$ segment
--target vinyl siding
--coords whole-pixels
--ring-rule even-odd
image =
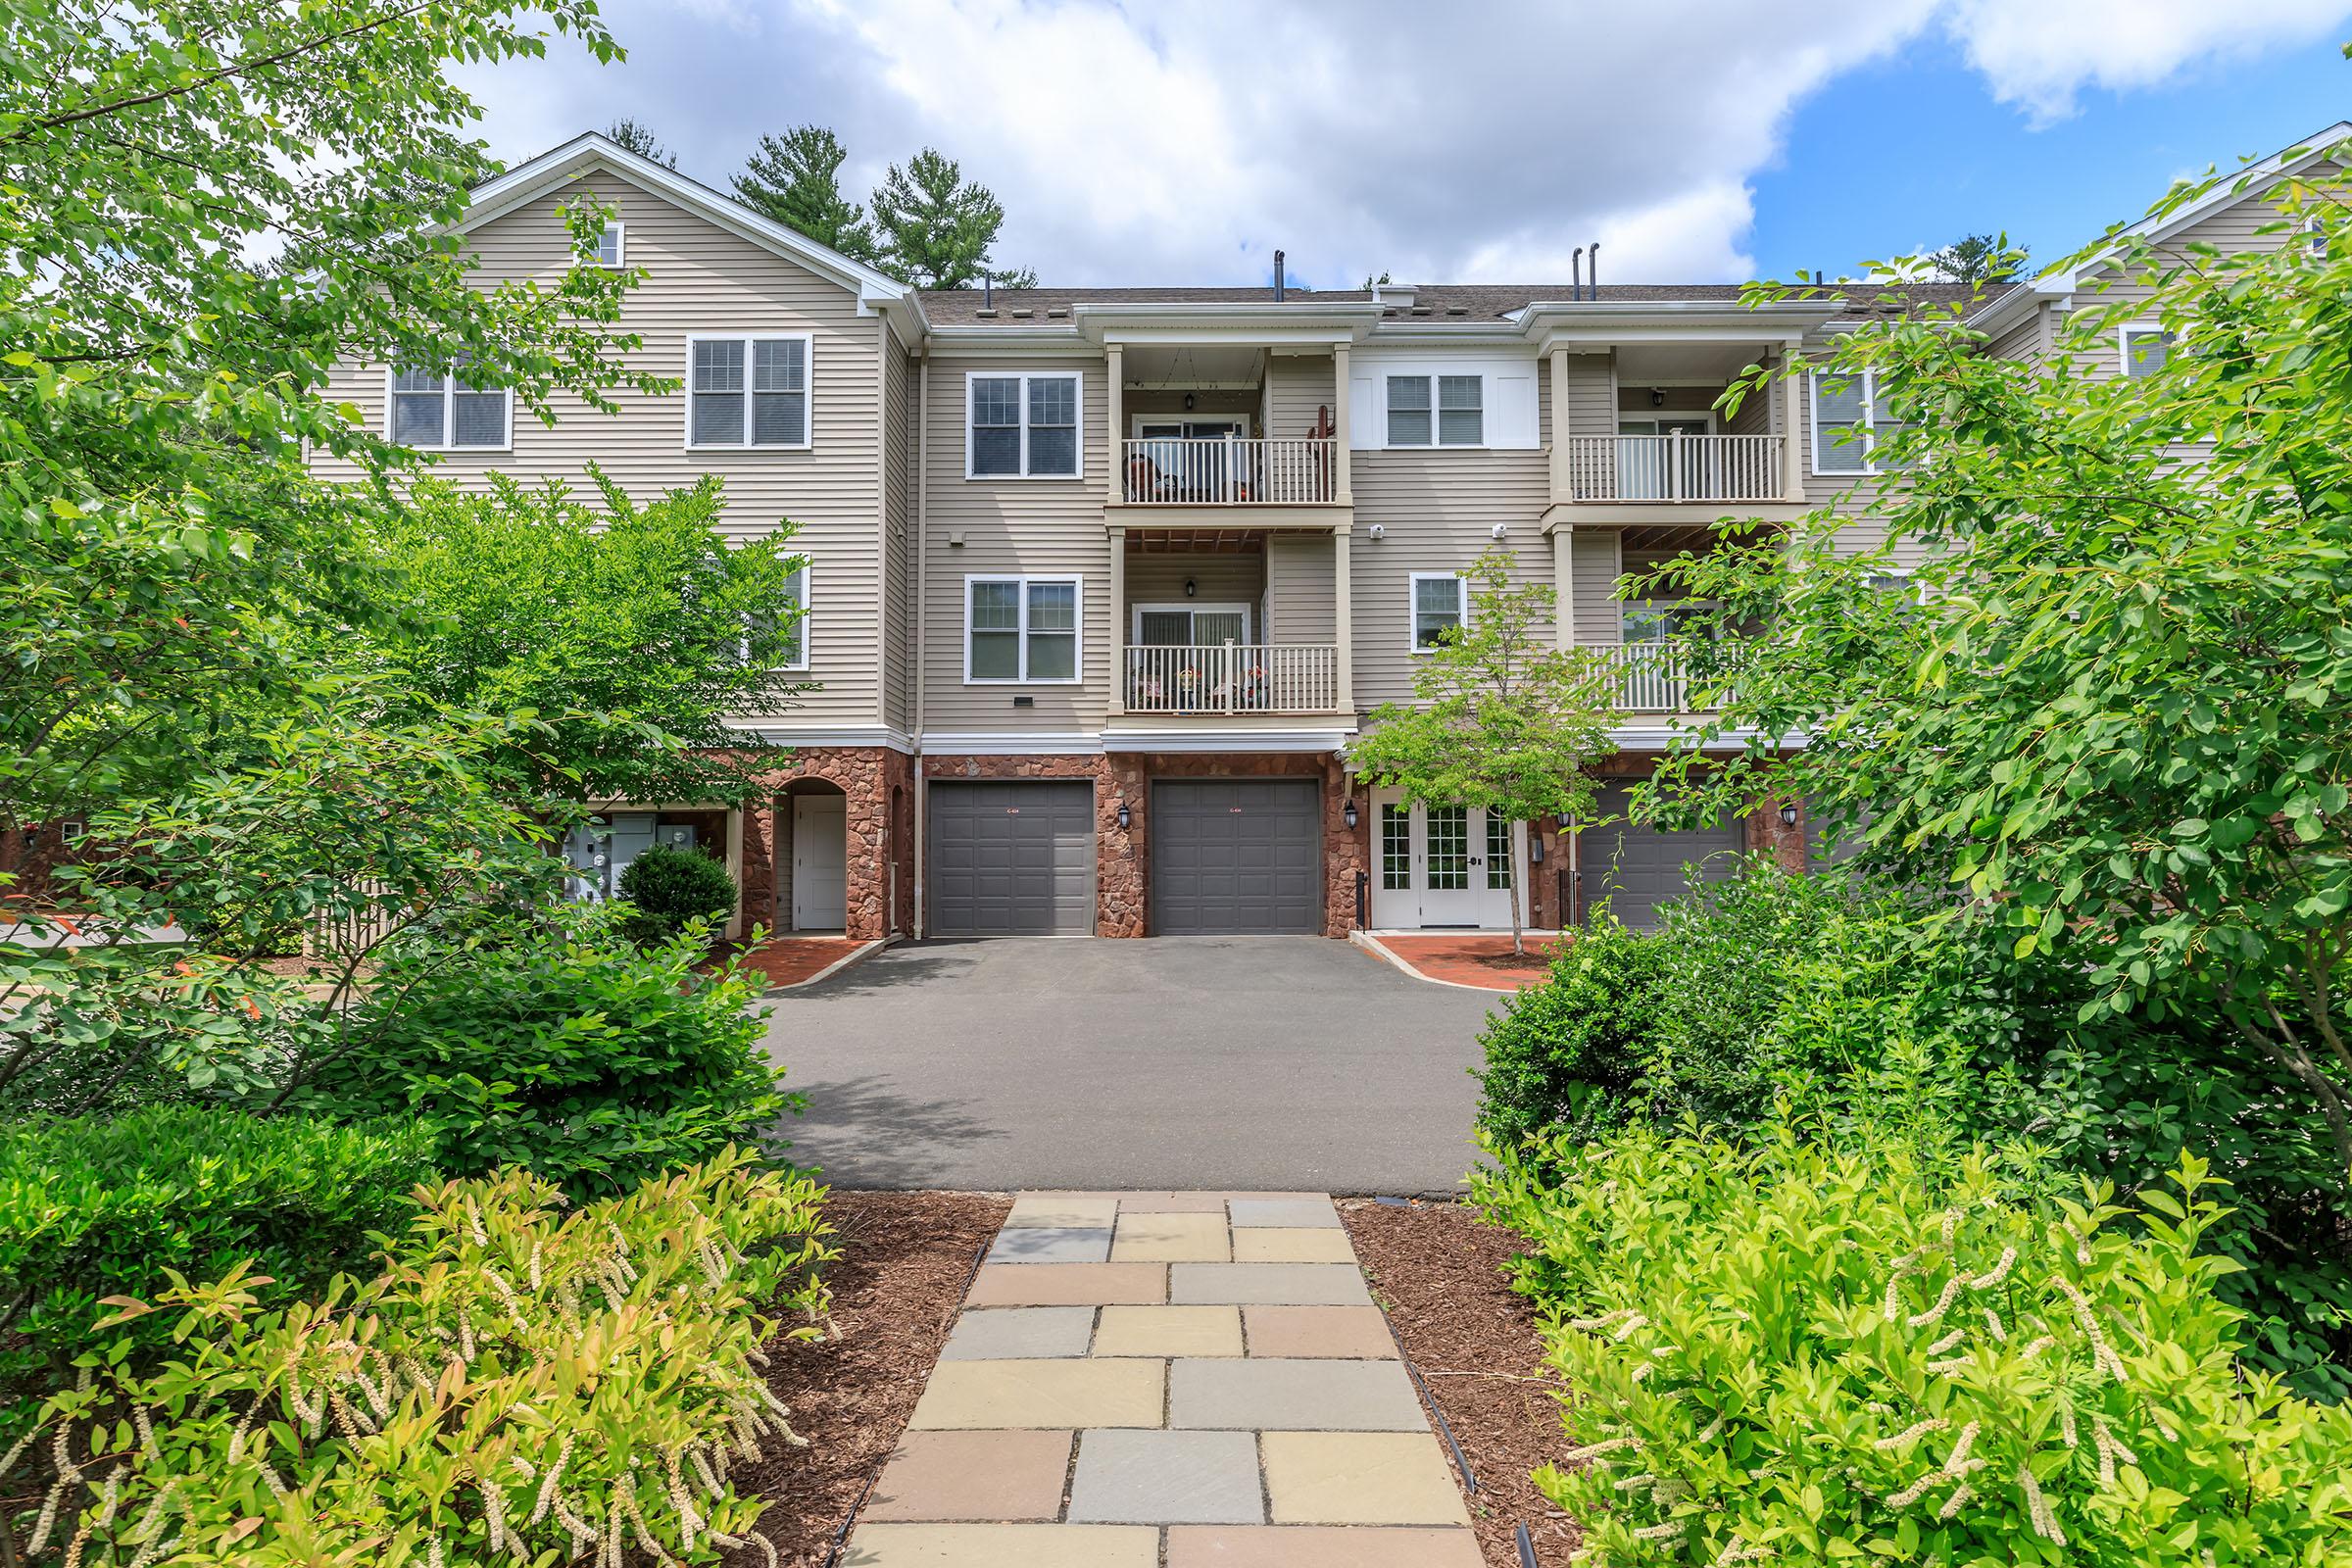
[[[1574,642],[1579,645],[1614,646],[1622,641],[1622,605],[1615,595],[1615,584],[1620,574],[1619,560],[1621,534],[1615,529],[1592,528],[1576,530],[1571,540],[1571,591]]]
[[[925,416],[929,431],[927,546],[924,564],[926,710],[920,720],[925,732],[1098,733],[1105,721],[1117,618],[1110,597],[1110,562],[1103,502],[1107,400],[1105,360],[1076,356],[1030,359],[934,356]],[[1082,575],[1082,681],[1072,684],[966,684],[964,680],[964,583],[972,575],[1070,576]],[[1082,374],[1081,477],[1074,479],[967,479],[965,416],[967,375],[1076,369]],[[1016,695],[1034,698],[1032,707],[1014,708]]]
[[[1200,552],[1129,553],[1125,560],[1126,605],[1119,626],[1123,640],[1134,641],[1134,608],[1143,605],[1161,607],[1240,605],[1249,607],[1250,641],[1266,641],[1264,625],[1264,560],[1256,554]],[[1197,593],[1187,596],[1184,583],[1193,581]]]
[[[1506,450],[1360,450],[1351,454],[1355,534],[1350,553],[1355,701],[1360,709],[1409,699],[1418,657],[1411,652],[1410,578],[1414,572],[1450,572],[1466,568],[1493,543],[1492,530],[1499,522],[1510,530],[1502,545],[1517,555],[1517,572],[1524,580],[1551,581],[1553,552],[1540,525],[1549,498],[1549,394],[1547,374],[1536,377],[1539,438],[1535,448]],[[1364,531],[1376,521],[1384,526],[1384,537],[1372,541]]]
[[[512,452],[444,454],[433,466],[438,478],[480,489],[495,471],[531,483],[552,479],[592,500],[591,462],[640,501],[714,472],[727,484],[723,532],[743,539],[764,536],[788,518],[798,524],[794,547],[810,559],[809,678],[821,687],[796,700],[793,719],[819,724],[873,723],[880,713],[879,669],[881,464],[877,317],[860,315],[851,291],[608,172],[598,172],[472,230],[481,282],[559,278],[572,261],[560,208],[582,187],[619,211],[626,264],[650,273],[624,303],[620,330],[643,334],[643,347],[626,357],[631,367],[682,377],[688,333],[801,330],[810,334],[811,446],[807,451],[693,452],[684,449],[686,395],[617,392],[618,413],[602,415],[569,395],[555,398],[552,427],[517,409]],[[353,363],[335,369],[329,396],[354,404],[374,430],[385,428],[385,368]],[[356,478],[351,466],[320,461],[322,478]]]
[[[1333,539],[1328,534],[1277,533],[1268,539],[1265,561],[1270,641],[1293,644],[1329,644],[1337,641],[1336,559]],[[1368,544],[1359,537],[1351,542],[1350,571]]]
[[[1266,370],[1267,426],[1264,433],[1272,438],[1305,438],[1316,426],[1319,415],[1327,410],[1336,420],[1337,412],[1333,360],[1327,356],[1286,355],[1269,355]]]
[[[1616,434],[1614,405],[1616,394],[1612,354],[1580,354],[1567,356],[1568,387],[1568,434],[1572,437]],[[1548,395],[1548,370],[1546,367],[1545,390]]]
[[[886,722],[903,731],[912,729],[913,686],[912,576],[914,524],[911,490],[916,464],[915,369],[894,330],[884,332],[882,404],[884,412],[883,449],[882,620],[883,713]]]

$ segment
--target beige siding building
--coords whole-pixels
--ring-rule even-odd
[[[747,746],[771,747],[770,794],[735,813],[680,803],[613,803],[605,837],[570,847],[592,882],[661,834],[723,844],[746,893],[738,924],[882,936],[1305,932],[1507,925],[1513,897],[1536,927],[1573,924],[1604,898],[1636,924],[1698,863],[1758,848],[1802,862],[1802,803],[1763,801],[1749,817],[1691,832],[1489,821],[1477,808],[1408,808],[1354,778],[1345,754],[1372,709],[1410,699],[1416,666],[1471,608],[1461,572],[1490,548],[1555,595],[1557,642],[1605,649],[1621,670],[1618,776],[1638,776],[1694,721],[1671,644],[1674,591],[1635,580],[1711,543],[1725,516],[1786,523],[1822,505],[1853,511],[1852,549],[1881,542],[1867,512],[1876,388],[1780,377],[1732,406],[1725,393],[1747,368],[1798,366],[1886,304],[1880,286],[1823,285],[1751,309],[1731,285],[1382,285],[1366,290],[1140,288],[916,292],[592,134],[484,186],[463,230],[486,282],[555,278],[575,263],[562,209],[587,195],[616,211],[601,262],[643,271],[622,312],[638,365],[681,380],[670,396],[622,395],[616,414],[561,402],[548,425],[447,378],[379,365],[345,365],[329,392],[393,440],[435,451],[437,475],[465,486],[497,472],[593,495],[592,466],[639,497],[719,475],[728,533],[749,538],[788,525],[804,558],[806,695],[783,712],[741,715]],[[2046,358],[2071,311],[2130,294],[2096,268],[1976,295],[1950,284],[1912,284],[1902,307],[1956,310],[1999,357]],[[2158,239],[2244,248],[2276,215],[2247,193],[2182,212]],[[2165,349],[2160,322],[2125,326],[2094,371],[2136,374]]]

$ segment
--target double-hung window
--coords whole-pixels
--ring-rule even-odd
[[[511,394],[505,389],[479,389],[466,384],[457,373],[397,368],[390,375],[388,437],[393,443],[418,450],[504,450],[511,445]]]
[[[1445,645],[1447,633],[1465,625],[1467,580],[1456,573],[1412,573],[1410,580],[1412,634],[1412,648],[1415,653],[1426,653]]]
[[[1075,577],[974,577],[966,578],[966,681],[971,682],[1073,682],[1079,679],[1081,580]]]
[[[606,223],[600,234],[592,258],[592,264],[598,268],[618,269],[623,265],[624,249],[624,223],[618,220]]]
[[[807,448],[810,445],[809,368],[811,339],[808,334],[697,334],[688,337],[688,448]]]
[[[1811,374],[1813,424],[1813,472],[1824,475],[1868,474],[1886,471],[1898,466],[1891,453],[1881,454],[1882,445],[1891,440],[1905,423],[1893,409],[1890,390],[1884,387],[1874,369],[1851,373],[1816,371]]]
[[[1081,475],[1080,430],[1081,377],[1077,372],[975,373],[967,377],[967,478],[1074,478]]]
[[[2141,322],[2125,325],[2119,331],[2119,350],[2123,375],[2135,378],[2152,375],[2161,370],[2168,362],[2175,340],[2175,334],[2156,323]]]
[[[1387,377],[1387,445],[1391,447],[1480,446],[1485,444],[1484,376],[1477,374],[1392,374]]]

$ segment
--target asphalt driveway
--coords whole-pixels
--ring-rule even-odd
[[[775,999],[766,1047],[810,1106],[785,1128],[796,1161],[818,1164],[833,1184],[854,1188],[1230,1189],[1392,1194],[1449,1192],[1473,1162],[1476,1037],[1494,996],[1416,981],[1349,944],[1317,938],[935,941],[892,948],[833,978]]]

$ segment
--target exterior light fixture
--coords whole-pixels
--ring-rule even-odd
[[[1649,394],[1651,406],[1661,408],[1665,405],[1666,397],[1662,389],[1653,387]]]
[[[1187,413],[1196,410],[1196,395],[1191,392],[1186,392],[1183,397],[1182,407]]]
[[[1530,834],[1528,841],[1529,857],[1531,863],[1540,864],[1544,860],[1544,852],[1543,839],[1540,833]]]
[[[1118,806],[1116,811],[1116,819],[1117,825],[1122,832],[1129,829],[1131,822],[1131,816],[1129,808],[1123,800]]]
[[[1197,580],[1188,577],[1184,584],[1184,593],[1187,598],[1193,598],[1197,596]]]
[[[1344,801],[1343,811],[1344,823],[1348,830],[1352,831],[1358,826],[1358,812],[1354,801],[1349,797]]]
[[[1786,801],[1779,808],[1779,818],[1785,826],[1793,827],[1798,823],[1799,808],[1795,801]]]

